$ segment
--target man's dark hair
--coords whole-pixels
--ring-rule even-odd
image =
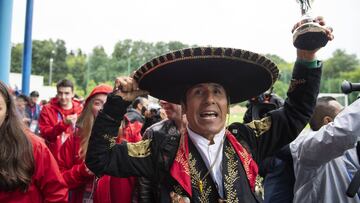
[[[335,119],[336,113],[337,115],[336,110],[333,106],[329,105],[330,100],[331,101],[335,101],[337,100],[333,97],[329,96],[325,96],[317,99],[317,101],[312,118],[311,118],[309,123],[312,130],[316,131],[320,129],[322,127],[323,123],[323,118],[326,116],[328,116]]]
[[[143,104],[145,98],[143,97],[137,97],[133,102],[131,106],[132,106],[132,108],[136,109],[138,105],[139,104]]]
[[[29,103],[29,99],[26,95],[22,94],[19,95],[15,97],[18,99],[19,98],[23,100],[27,103]]]
[[[39,92],[37,91],[33,91],[30,93],[30,97],[39,97]]]
[[[65,79],[58,81],[58,82],[56,86],[58,90],[60,87],[70,87],[73,92],[74,90],[74,86],[73,84],[70,80]]]

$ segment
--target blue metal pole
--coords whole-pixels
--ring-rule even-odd
[[[23,64],[22,77],[22,93],[26,95],[29,95],[30,78],[31,74],[32,53],[32,28],[33,8],[33,0],[27,0],[26,13],[25,36],[24,39]]]
[[[0,80],[6,83],[7,84],[9,84],[10,62],[11,60],[11,34],[12,16],[13,4],[13,0],[0,0]]]

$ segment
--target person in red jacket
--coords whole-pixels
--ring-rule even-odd
[[[125,113],[122,129],[124,132],[122,136],[118,136],[117,143],[121,142],[121,140],[125,140],[129,142],[136,142],[141,140],[142,139],[141,130],[145,122],[145,113],[147,112],[148,104],[148,99],[144,97],[137,97],[132,103],[129,107],[126,114]]]
[[[75,124],[78,116],[82,111],[82,107],[79,101],[73,99],[74,95],[74,87],[72,82],[66,79],[57,82],[57,93],[56,97],[51,99],[49,103],[43,107],[40,114],[39,123],[39,127],[41,136],[45,139],[48,146],[51,151],[57,160],[58,155],[61,145],[63,144],[70,134],[72,134],[75,128]]]
[[[93,200],[96,183],[95,176],[87,168],[84,162],[84,159],[91,131],[95,118],[105,102],[108,93],[112,92],[112,87],[108,85],[97,85],[92,91],[85,102],[84,109],[77,120],[75,133],[70,135],[69,137],[61,147],[60,150],[58,162],[64,178],[70,190],[70,194],[69,203],[80,203]],[[102,194],[109,194],[108,189],[109,181],[105,179],[100,181],[97,189]],[[109,195],[105,195],[109,199],[110,199]]]
[[[0,147],[1,151],[0,156],[0,202],[13,203],[33,203],[52,202],[63,203],[67,202],[68,196],[68,190],[65,182],[60,172],[55,159],[41,138],[33,134],[25,126],[18,116],[13,98],[12,98],[6,85],[0,81]]]

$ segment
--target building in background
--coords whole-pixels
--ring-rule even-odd
[[[43,82],[44,81],[43,76],[35,75],[31,75],[30,78],[30,89],[29,87],[30,92],[35,90],[39,92],[39,101],[44,100],[48,100],[56,95],[56,87],[54,86],[45,86]],[[9,80],[9,84],[12,89],[21,91],[22,83],[22,74],[20,73],[10,73]]]

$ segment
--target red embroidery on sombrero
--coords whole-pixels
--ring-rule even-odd
[[[189,195],[190,197],[192,196],[191,181],[189,166],[188,159],[189,152],[188,143],[188,135],[186,132],[180,140],[180,144],[174,161],[170,169],[170,173],[172,177],[176,180]]]
[[[258,173],[258,167],[254,160],[252,159],[251,155],[247,152],[233,135],[228,131],[226,131],[226,134],[227,138],[230,142],[234,148],[238,156],[239,156],[244,168],[252,191],[254,191],[255,187],[256,177]]]

